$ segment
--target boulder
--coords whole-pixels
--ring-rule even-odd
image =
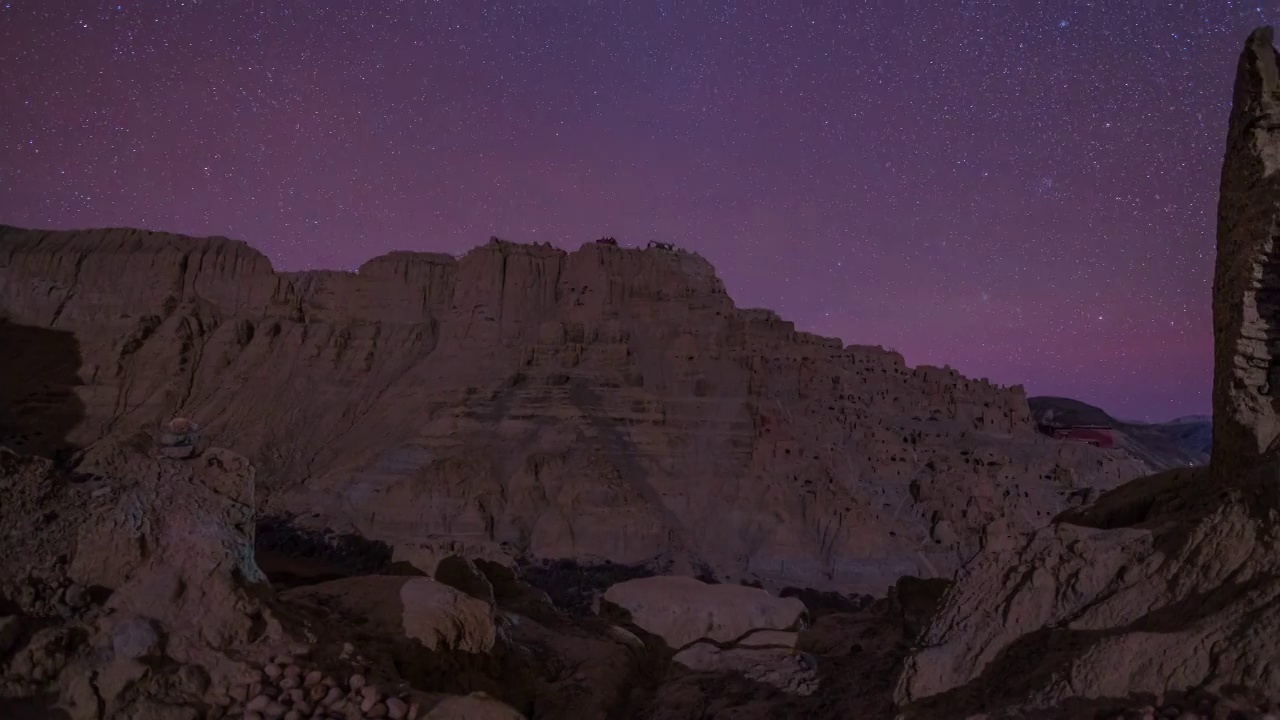
[[[734,673],[752,681],[772,686],[786,693],[802,696],[812,695],[819,687],[818,667],[816,659],[785,644],[775,647],[737,645],[723,648],[709,643],[695,643],[675,655],[673,661],[691,670],[710,673]],[[788,643],[793,646],[795,642],[793,633]]]
[[[422,720],[525,720],[525,716],[499,701],[482,693],[475,693],[465,696],[450,696],[438,699],[433,706],[427,707],[424,714],[420,716]]]
[[[758,630],[793,630],[802,627],[808,617],[804,604],[796,598],[779,598],[762,589],[739,585],[705,583],[694,578],[681,576],[656,576],[625,581],[612,586],[604,594],[603,601],[626,612],[634,625],[663,639],[670,648],[679,649],[701,639],[725,643],[735,642]]]
[[[37,458],[11,456],[0,450],[0,486],[7,500],[0,504],[0,526],[11,532],[0,568],[0,597],[14,598],[21,612],[38,620],[33,633],[5,634],[13,657],[0,681],[0,696],[36,697],[50,693],[72,718],[190,716],[211,683],[223,684],[242,671],[244,660],[288,644],[283,628],[263,599],[269,588],[254,561],[254,469],[243,456],[217,447],[192,461],[176,462],[149,454],[146,440],[102,441],[78,454],[69,470]]]
[[[100,586],[112,589],[107,610],[154,621],[178,638],[215,647],[234,646],[259,635],[251,618],[256,603],[246,591],[255,586],[265,586],[266,579],[254,561],[254,467],[242,456],[221,448],[211,448],[193,463],[179,463],[139,455],[127,447],[104,442],[87,451],[77,468],[81,472],[115,479],[112,492],[93,499],[88,517],[78,526],[75,550],[68,571],[69,578],[83,586]]]
[[[495,611],[491,605],[430,578],[405,576],[359,576],[291,589],[281,594],[286,600],[320,603],[349,617],[363,618],[373,630],[417,640],[430,650],[455,650],[470,653],[484,653],[493,648],[497,635]]]

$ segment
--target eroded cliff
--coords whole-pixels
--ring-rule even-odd
[[[37,418],[66,417],[62,404],[77,404],[78,419],[62,436],[73,447],[150,428],[176,414],[197,418],[209,439],[254,459],[264,511],[381,540],[428,570],[441,554],[647,563],[685,573],[708,569],[721,578],[879,593],[900,576],[948,574],[982,547],[1002,546],[1088,494],[1138,475],[1138,465],[1113,453],[1049,440],[1034,432],[1023,391],[965,378],[947,368],[907,367],[899,354],[802,333],[770,311],[736,309],[710,264],[694,253],[590,243],[575,251],[494,241],[457,258],[439,254],[396,253],[373,259],[355,272],[276,273],[265,257],[242,242],[128,230],[53,232],[0,227],[0,311],[10,327],[73,337],[81,359],[70,392],[14,391],[17,412],[0,441],[28,451]]]

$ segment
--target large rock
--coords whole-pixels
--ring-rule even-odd
[[[799,633],[767,632],[751,634],[742,641],[725,646],[709,643],[694,643],[674,656],[672,661],[690,670],[705,673],[733,673],[755,682],[774,687],[787,693],[803,696],[812,695],[819,687],[817,662],[812,656],[796,651]]]
[[[126,230],[54,232],[0,228],[0,309],[18,326],[73,334],[80,360],[77,382],[64,383],[75,400],[23,418],[64,424],[68,412],[82,413],[65,438],[73,446],[154,426],[176,415],[200,418],[204,442],[232,447],[255,460],[265,513],[312,518],[319,526],[387,542],[403,557],[567,558],[586,563],[648,564],[693,573],[704,567],[722,579],[879,594],[901,575],[946,576],[985,544],[1014,540],[1066,507],[1070,493],[1089,486],[1109,487],[1141,474],[1137,464],[1116,454],[1049,440],[1034,431],[1022,388],[1000,388],[941,367],[908,367],[897,353],[803,333],[770,311],[735,308],[710,264],[696,254],[591,243],[571,253],[545,246],[492,242],[461,257],[400,252],[371,260],[355,272],[276,273],[262,255],[242,243]]]
[[[39,458],[21,457],[0,449],[0,489],[8,500],[0,506],[0,526],[10,533],[0,565],[0,601],[13,602],[22,614],[40,619],[31,637],[18,636],[12,662],[0,674],[0,696],[39,697],[53,685],[71,718],[148,717],[146,705],[156,692],[185,707],[172,712],[189,714],[190,706],[204,702],[209,687],[224,687],[243,671],[243,660],[291,647],[280,624],[262,598],[268,589],[254,561],[254,470],[244,457],[227,450],[213,447],[196,460],[178,462],[147,454],[151,444],[145,436],[135,443],[99,443],[75,459],[72,472]]]
[[[1250,36],[1239,65],[1219,213],[1219,249],[1214,304],[1217,355],[1214,397],[1213,467],[1171,471],[1135,481],[1103,495],[1095,504],[1063,514],[1025,543],[989,551],[964,568],[899,679],[896,695],[911,715],[952,717],[1009,705],[1042,709],[1069,701],[1145,696],[1159,698],[1189,690],[1221,691],[1242,688],[1280,699],[1280,462],[1269,456],[1276,429],[1270,391],[1272,318],[1280,317],[1280,297],[1268,289],[1269,257],[1280,187],[1273,177],[1280,141],[1277,107],[1280,79],[1269,29]]]
[[[1093,506],[1064,516],[1036,534],[1026,546],[982,556],[963,573],[921,641],[921,648],[909,659],[897,692],[900,703],[928,700],[945,705],[956,697],[981,698],[984,704],[1031,701],[1042,708],[1073,698],[1114,698],[1146,693],[1158,696],[1197,687],[1220,689],[1238,684],[1280,696],[1280,669],[1274,665],[1280,633],[1280,544],[1274,531],[1275,516],[1260,524],[1252,499],[1238,494],[1225,498],[1210,483],[1207,469],[1172,471],[1139,481],[1104,496]],[[1253,478],[1254,483],[1271,482],[1277,468],[1271,466]]]
[[[1214,477],[1220,482],[1231,482],[1265,454],[1275,450],[1280,430],[1280,294],[1280,202],[1280,81],[1270,28],[1259,29],[1249,37],[1238,65],[1221,180],[1213,307],[1215,350],[1213,456]]]
[[[422,720],[525,720],[523,715],[497,700],[479,693],[465,696],[451,696],[438,699],[435,704],[425,709],[425,714],[421,716]]]
[[[602,600],[626,611],[634,625],[661,638],[671,648],[680,649],[696,641],[705,639],[723,643],[736,642],[755,632],[765,630],[796,630],[804,623],[807,611],[803,603],[795,598],[778,598],[762,589],[732,584],[708,584],[694,578],[678,576],[655,576],[618,583],[606,591]]]
[[[108,607],[156,619],[167,626],[181,625],[198,633],[199,640],[213,647],[228,647],[247,640],[254,634],[245,587],[266,583],[254,560],[254,469],[244,457],[223,448],[212,448],[192,463],[140,457],[127,448],[97,446],[79,465],[80,472],[121,479],[115,486],[95,499],[96,511],[80,528],[69,572],[70,579],[83,585],[114,588]]]
[[[797,598],[778,598],[759,588],[726,584],[708,584],[694,578],[678,576],[656,576],[630,580],[610,586],[602,598],[602,610],[611,610],[610,605],[625,612],[632,624],[662,639],[668,647],[677,650],[671,660],[679,666],[698,673],[730,673],[797,695],[810,695],[818,688],[817,667],[810,657],[796,650],[800,632],[807,622],[807,609]]]
[[[291,589],[281,595],[285,600],[314,602],[338,611],[342,615],[364,619],[374,630],[417,640],[429,649],[447,649],[470,653],[484,653],[492,648],[496,639],[495,614],[490,604],[465,594],[449,586],[426,577],[384,576],[359,576]]]

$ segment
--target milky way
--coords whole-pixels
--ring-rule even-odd
[[[1094,402],[1122,417],[1158,419],[1207,411],[1211,368],[1210,296],[1217,184],[1236,58],[1248,31],[1277,14],[1275,2],[1025,2],[577,0],[496,3],[371,0],[321,4],[287,0],[99,3],[76,0],[0,0],[0,223],[51,228],[130,226],[246,239],[282,269],[349,268],[391,249],[460,252],[496,236],[572,248],[605,234],[635,246],[660,239],[700,253],[714,263],[739,305],[772,307],[808,331],[899,349],[910,363],[949,364],[967,374]]]

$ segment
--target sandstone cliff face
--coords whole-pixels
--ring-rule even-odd
[[[1275,701],[1280,689],[1280,460],[1266,455],[1277,433],[1270,392],[1272,320],[1280,314],[1280,303],[1267,278],[1274,215],[1280,204],[1280,185],[1269,175],[1275,162],[1272,111],[1280,83],[1270,29],[1252,34],[1240,61],[1222,186],[1214,309],[1217,347],[1211,468],[1181,469],[1141,479],[1103,495],[1094,505],[1065,513],[1020,546],[985,552],[965,568],[907,664],[897,688],[897,700],[915,717],[949,717],[1007,707],[1045,709],[1081,700],[1160,699],[1194,690],[1249,689]]]
[[[1049,519],[1082,487],[1111,487],[1140,473],[1138,465],[1118,455],[1050,440],[1034,433],[1024,393],[931,367],[908,368],[896,353],[801,333],[770,311],[736,309],[710,265],[696,254],[589,243],[576,252],[495,241],[456,259],[442,254],[392,253],[347,272],[275,273],[264,256],[242,243],[219,238],[194,239],[135,230],[52,232],[0,228],[0,313],[11,326],[71,334],[82,358],[73,393],[84,418],[65,434],[73,446],[152,427],[175,414],[197,419],[208,439],[254,459],[263,509],[381,540],[429,571],[436,557],[453,552],[498,559],[516,556],[649,563],[687,573],[706,567],[723,578],[877,593],[903,575],[946,575],[984,546],[999,546]],[[36,394],[15,399],[30,419],[55,415]]]

